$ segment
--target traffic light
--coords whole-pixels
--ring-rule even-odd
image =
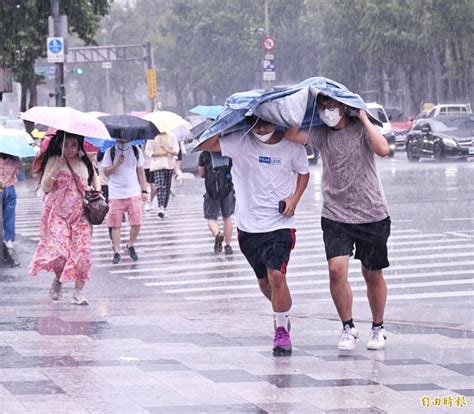
[[[146,75],[147,81],[147,90],[148,96],[151,100],[152,99],[156,98],[157,94],[157,81],[156,70],[154,69],[147,69]]]
[[[75,70],[75,74],[79,76],[82,76],[85,72],[83,68],[79,67],[78,66]]]

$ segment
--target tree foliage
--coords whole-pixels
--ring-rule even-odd
[[[325,76],[339,81],[369,100],[376,100],[385,105],[396,105],[412,113],[417,112],[423,102],[472,101],[474,94],[473,70],[474,2],[470,0],[291,0],[266,0],[269,12],[269,34],[276,38],[275,59],[277,84],[294,83],[311,76]],[[262,72],[265,0],[136,0],[130,7],[114,6],[93,37],[98,17],[108,12],[108,0],[61,0],[62,13],[68,14],[70,27],[86,43],[95,41],[101,44],[141,44],[151,42],[158,72],[159,100],[168,108],[186,115],[187,109],[197,104],[220,104],[233,92],[263,87]],[[13,64],[16,79],[27,89],[31,83],[33,65],[36,58],[45,54],[46,20],[50,10],[50,0],[9,1],[0,11],[0,36],[5,39],[0,48],[0,63]],[[123,110],[142,109],[134,104],[137,99],[144,101],[145,80],[143,62],[116,63],[110,72],[112,93],[121,95]],[[91,75],[76,80],[78,90],[83,94],[86,105],[99,105],[104,95],[104,72],[98,67],[91,70]],[[21,2],[21,11],[14,6]]]
[[[34,64],[37,58],[46,57],[46,48],[48,17],[51,13],[51,0],[5,0],[0,9],[0,36],[2,40],[0,44],[0,65],[12,67],[14,78],[22,85],[22,98],[21,110],[25,110],[27,106],[26,101],[27,91],[30,95],[30,101],[28,106],[34,106],[36,102],[36,86],[39,79],[34,72]],[[105,15],[108,11],[110,2],[106,0],[60,0],[60,13],[68,16],[69,31],[76,34],[87,43],[93,43],[96,27],[99,17]]]

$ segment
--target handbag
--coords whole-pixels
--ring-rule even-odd
[[[109,209],[109,207],[101,191],[95,190],[86,190],[83,192],[77,180],[74,172],[68,161],[66,160],[67,165],[70,170],[74,180],[79,193],[83,196],[84,210],[85,215],[89,222],[93,225],[98,225],[102,224]]]

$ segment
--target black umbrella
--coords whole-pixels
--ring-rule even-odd
[[[138,140],[150,140],[155,138],[160,132],[156,126],[151,122],[135,116],[123,114],[124,115],[114,115],[100,116],[98,118],[106,127],[110,135],[114,138],[121,140],[131,141]]]

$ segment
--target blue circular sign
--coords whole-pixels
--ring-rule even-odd
[[[52,53],[56,54],[61,52],[63,49],[63,43],[60,39],[54,38],[55,39],[51,39],[48,44],[48,50]]]

